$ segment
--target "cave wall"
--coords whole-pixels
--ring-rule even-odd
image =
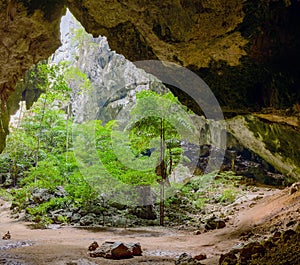
[[[299,22],[300,0],[217,0],[213,1],[203,0],[97,0],[54,0],[50,1],[30,0],[0,0],[0,52],[0,101],[1,105],[0,120],[0,151],[4,146],[4,141],[11,112],[7,104],[9,96],[14,92],[17,81],[23,77],[26,70],[33,64],[50,56],[59,46],[59,23],[66,6],[93,36],[103,35],[107,36],[111,48],[131,60],[157,59],[171,61],[191,69],[200,75],[212,89],[226,114],[257,111],[264,107],[285,108],[300,102],[300,90],[299,63],[300,49]],[[183,100],[192,108],[198,108],[191,101],[183,96]]]
[[[22,89],[16,89],[17,85],[17,81],[23,78],[27,70],[34,64],[50,56],[57,48],[60,44],[59,37],[59,28],[60,18],[64,12],[64,5],[59,1],[52,1],[51,9],[44,3],[49,1],[31,1],[1,0],[0,3],[0,59],[0,153],[5,145],[5,138],[8,133],[8,126],[10,117],[18,108],[19,100],[24,99],[21,94],[25,95],[26,88]]]

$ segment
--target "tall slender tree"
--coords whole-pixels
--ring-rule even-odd
[[[160,185],[160,225],[164,225],[165,214],[164,213],[165,189],[166,185],[170,185],[169,178],[175,164],[174,162],[179,160],[178,158],[174,159],[174,156],[180,156],[182,152],[178,152],[179,146],[175,144],[180,142],[181,138],[186,136],[183,134],[192,135],[194,127],[186,112],[178,100],[173,94],[169,93],[162,95],[156,93],[152,91],[141,91],[137,96],[137,100],[136,105],[131,112],[132,117],[131,134],[131,138],[135,140],[134,144],[139,153],[142,149],[151,148],[151,143],[156,142],[153,140],[158,139],[160,156],[159,155],[159,160],[155,168],[155,172],[158,177],[158,182]],[[178,149],[176,151],[172,152],[173,147]],[[139,141],[134,137],[139,136]]]

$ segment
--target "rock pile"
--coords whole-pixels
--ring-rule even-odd
[[[126,227],[157,225],[158,221],[155,208],[151,205],[133,207],[119,204],[112,202],[103,202],[103,198],[100,196],[93,201],[93,205],[88,208],[77,207],[73,200],[65,200],[63,204],[55,204],[48,209],[47,213],[43,216],[50,220],[53,225],[58,225],[68,223],[72,225],[89,226],[123,227],[128,226]],[[40,222],[40,214],[38,213],[30,214],[31,210],[35,208],[42,203],[46,203],[61,198],[65,198],[70,196],[63,186],[58,186],[53,190],[42,188],[35,188],[31,191],[31,195],[24,205],[20,205],[16,202],[12,203],[11,208],[15,218],[23,218],[27,221]],[[26,208],[25,214],[20,214],[20,208]]]
[[[259,242],[256,241],[250,242],[241,248],[233,249],[226,254],[222,254],[219,260],[219,265],[225,265],[247,264],[251,265],[262,264],[268,265],[269,264],[300,264],[300,255],[299,251],[300,245],[300,233],[290,229],[287,230],[282,232],[275,232],[272,237],[265,241]]]
[[[104,242],[100,247],[96,241],[94,241],[88,248],[90,257],[102,257],[108,259],[125,259],[132,258],[135,256],[140,256],[142,255],[142,251],[140,243],[128,243],[128,244],[120,242],[112,242],[108,241]]]

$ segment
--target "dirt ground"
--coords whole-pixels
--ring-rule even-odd
[[[246,234],[251,232],[252,237],[256,240],[267,238],[276,230],[285,229],[291,225],[291,219],[295,225],[300,222],[300,190],[291,195],[288,188],[282,190],[260,187],[255,193],[247,194],[234,203],[228,206],[234,213],[228,221],[225,228],[195,235],[192,231],[185,231],[174,228],[154,227],[146,227],[125,229],[119,228],[108,228],[88,229],[69,227],[58,227],[54,229],[31,229],[30,224],[10,218],[9,203],[4,201],[0,201],[0,230],[1,236],[9,230],[12,236],[11,240],[0,240],[0,264],[19,265],[17,264],[36,265],[50,264],[59,265],[82,265],[105,264],[116,264],[120,265],[145,264],[174,264],[176,257],[185,252],[195,256],[204,252],[207,256],[206,260],[201,261],[202,264],[217,264],[221,254],[227,252],[233,247],[244,243]],[[143,256],[125,260],[109,260],[101,258],[89,258],[87,248],[94,240],[100,244],[105,241],[140,242],[143,252]]]

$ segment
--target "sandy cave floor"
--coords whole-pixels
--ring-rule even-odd
[[[258,240],[269,237],[275,230],[285,229],[288,222],[292,219],[299,223],[300,219],[300,190],[290,196],[288,188],[282,190],[260,187],[255,194],[248,194],[248,200],[230,205],[235,213],[229,220],[225,228],[194,235],[192,231],[179,230],[175,228],[159,227],[145,227],[125,229],[124,228],[80,229],[72,227],[61,227],[57,229],[31,229],[30,223],[16,220],[11,218],[8,202],[0,201],[0,236],[9,230],[12,236],[11,240],[0,240],[0,264],[21,265],[41,265],[45,264],[64,265],[122,264],[163,264],[167,265],[174,264],[176,257],[185,252],[194,255],[204,253],[208,256],[206,260],[201,261],[202,264],[218,264],[220,254],[227,252],[233,247],[243,243],[242,235],[249,231],[253,233],[254,239]],[[87,248],[94,240],[101,244],[105,241],[140,242],[143,250],[143,256],[125,260],[109,260],[101,258],[90,258],[87,253]]]

